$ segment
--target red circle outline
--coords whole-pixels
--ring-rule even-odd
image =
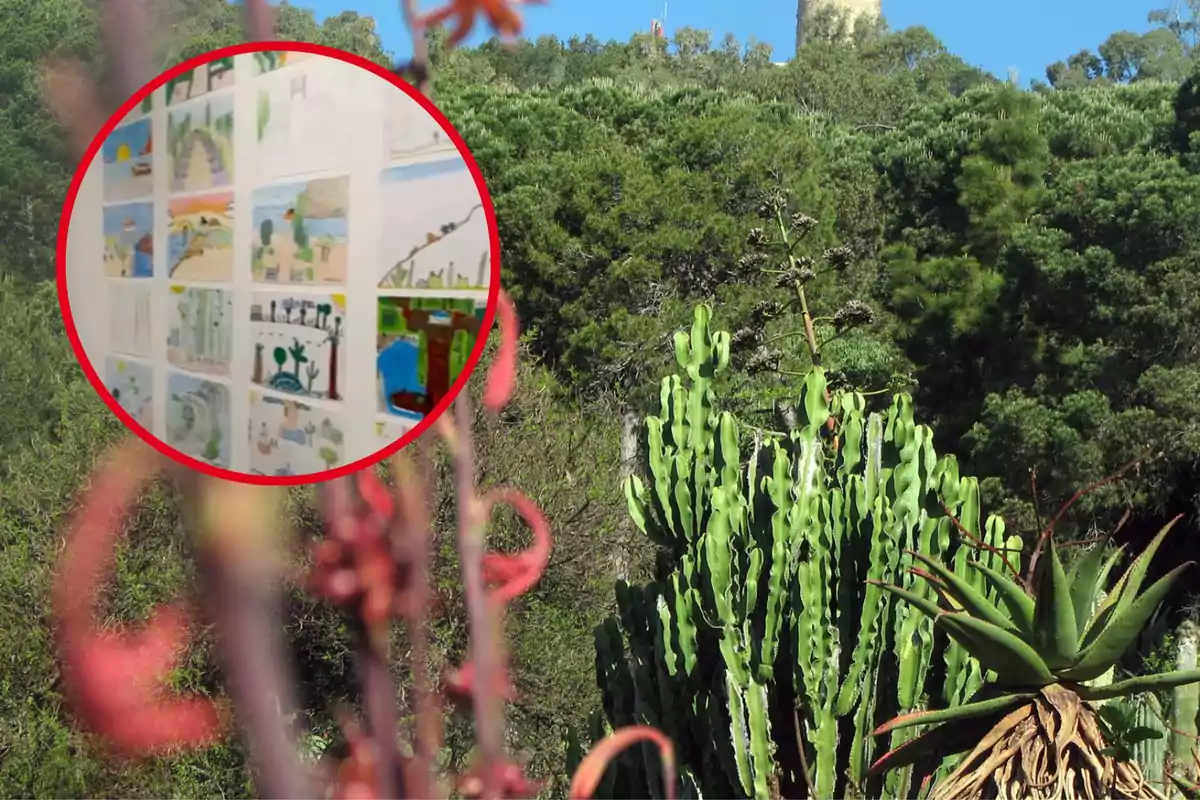
[[[160,453],[207,476],[253,485],[282,486],[307,485],[347,476],[368,468],[393,455],[422,435],[446,412],[473,375],[494,327],[500,280],[500,240],[493,202],[480,168],[462,137],[445,116],[427,97],[390,70],[357,55],[327,46],[294,41],[265,41],[238,44],[217,49],[185,61],[154,78],[126,101],[109,119],[93,139],[75,171],[63,206],[56,246],[56,274],[58,298],[71,348],[89,381],[105,403],[128,428]],[[491,269],[488,294],[482,328],[486,333],[478,338],[459,377],[438,404],[415,426],[395,441],[371,455],[333,469],[307,475],[267,476],[236,472],[190,456],[166,444],[144,428],[115,400],[91,363],[83,346],[71,312],[66,278],[67,244],[72,214],[80,186],[98,151],[111,133],[147,96],[176,76],[217,59],[256,52],[281,50],[304,52],[330,57],[366,70],[385,80],[414,100],[439,123],[452,140],[471,173],[480,196],[489,230]]]

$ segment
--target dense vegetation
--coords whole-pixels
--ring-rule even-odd
[[[1121,536],[1139,546],[1177,514],[1186,514],[1155,570],[1195,557],[1200,491],[1200,72],[1195,72],[1195,16],[1164,17],[1150,35],[1115,34],[1098,49],[1050,67],[1047,84],[1025,92],[969,68],[925,30],[858,30],[851,41],[817,39],[780,67],[765,48],[684,28],[668,43],[640,34],[621,44],[573,37],[449,52],[431,40],[437,101],[470,144],[492,191],[502,232],[504,280],[529,331],[530,363],[514,408],[478,426],[485,483],[513,476],[550,516],[558,547],[546,577],[509,623],[520,702],[513,707],[511,741],[537,778],[561,777],[567,731],[602,704],[593,666],[592,631],[616,607],[612,581],[650,578],[655,558],[630,521],[620,483],[633,420],[658,412],[658,380],[674,370],[671,335],[690,326],[697,302],[712,305],[714,327],[734,331],[733,361],[713,385],[747,430],[779,431],[803,424],[787,411],[813,358],[796,338],[798,311],[778,308],[777,264],[754,244],[764,201],[778,191],[813,224],[794,254],[814,275],[807,283],[826,373],[834,386],[855,388],[883,409],[892,390],[913,392],[916,413],[979,486],[984,508],[1007,518],[1010,533],[1036,530],[1038,513],[1145,452],[1153,456],[1135,473],[1086,497],[1061,527],[1108,532],[1129,511]],[[50,283],[60,203],[73,167],[62,133],[42,106],[35,66],[47,56],[71,54],[101,63],[94,7],[82,0],[0,0],[0,17],[13,23],[0,44],[0,219],[0,397],[0,643],[0,795],[243,796],[251,791],[237,742],[204,753],[132,766],[105,762],[73,728],[61,705],[47,626],[45,593],[62,517],[99,453],[122,433],[69,356]],[[121,560],[109,612],[134,620],[187,584],[186,541],[173,496],[165,488],[145,501]],[[305,700],[318,751],[334,738],[331,710],[348,695],[345,632],[335,616],[297,597],[288,633],[313,694]],[[220,0],[183,0],[161,23],[163,65],[240,39],[236,9]],[[387,63],[372,20],[348,12],[318,25],[307,11],[284,5],[280,36],[329,44]],[[438,564],[442,593],[434,657],[444,664],[460,653],[464,640],[451,546]],[[202,646],[177,679],[185,687],[216,691],[221,677]],[[309,492],[294,493],[296,523],[315,534]],[[1194,612],[1191,596],[1171,597],[1167,620]],[[445,755],[448,766],[468,757],[451,727]]]

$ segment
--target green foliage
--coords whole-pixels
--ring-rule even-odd
[[[47,278],[52,274],[60,211],[74,168],[62,131],[43,105],[40,86],[39,66],[47,57],[91,57],[97,47],[97,33],[94,9],[80,0],[1,0],[0,19],[19,24],[8,30],[0,43],[0,83],[4,100],[0,107],[0,130],[6,131],[0,143],[0,184],[6,188],[0,197],[0,219],[4,219],[4,235],[0,237],[0,277]]]
[[[907,796],[912,785],[908,774],[869,784],[867,774],[874,748],[870,733],[891,712],[916,708],[935,692],[957,704],[984,681],[979,665],[960,647],[936,644],[931,621],[896,604],[879,584],[898,580],[916,602],[930,603],[934,593],[914,575],[912,550],[946,555],[955,581],[979,598],[995,598],[997,589],[966,570],[968,554],[941,502],[994,546],[1019,546],[996,518],[981,526],[976,481],[960,477],[954,456],[936,457],[930,429],[914,421],[910,398],[899,393],[883,413],[869,413],[861,393],[828,393],[823,369],[808,372],[796,407],[798,428],[785,439],[758,440],[751,458],[743,460],[734,416],[717,409],[711,380],[728,367],[729,335],[710,332],[708,308],[697,306],[690,334],[675,334],[675,357],[684,374],[663,379],[660,415],[646,419],[647,482],[635,476],[624,485],[631,515],[641,531],[666,551],[656,581],[636,590],[618,583],[619,616],[597,630],[597,679],[605,693],[605,714],[613,727],[639,722],[659,726],[676,741],[685,785],[705,796],[764,797],[806,792],[821,796]],[[652,756],[625,758],[622,791],[652,795],[660,781]],[[799,709],[800,740],[796,742],[788,708]],[[993,553],[977,555],[1000,568]],[[807,770],[795,759],[802,747]]]

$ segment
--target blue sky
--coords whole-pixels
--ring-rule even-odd
[[[1148,31],[1147,14],[1173,0],[1010,0],[987,3],[970,0],[883,0],[884,13],[894,28],[923,25],[933,31],[953,53],[1002,77],[1014,66],[1023,84],[1032,78],[1043,78],[1045,66],[1084,48],[1094,48],[1116,30]],[[773,46],[778,60],[786,60],[794,50],[795,0],[669,0],[666,29],[668,36],[676,27],[689,26],[711,30],[718,42],[727,31],[744,41],[752,36]],[[648,30],[651,19],[662,15],[664,0],[549,0],[548,6],[524,8],[527,36],[551,34],[564,38],[590,33],[601,39],[627,40],[633,32]],[[400,58],[408,54],[410,48],[395,0],[294,0],[298,6],[313,8],[319,19],[349,9],[375,17],[386,46]],[[438,0],[423,0],[422,8],[434,8]],[[486,36],[476,35],[470,42],[475,44]]]

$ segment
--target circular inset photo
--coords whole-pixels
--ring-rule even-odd
[[[133,96],[101,130],[77,170],[64,206],[58,244],[58,290],[70,341],[92,385],[127,427],[172,459],[207,474],[243,482],[282,485],[311,483],[358,471],[406,446],[446,411],[475,368],[492,326],[499,281],[499,245],[494,210],[479,168],[456,131],[428,99],[383,67],[341,51],[302,42],[249,43],[211,52],[168,70]]]

